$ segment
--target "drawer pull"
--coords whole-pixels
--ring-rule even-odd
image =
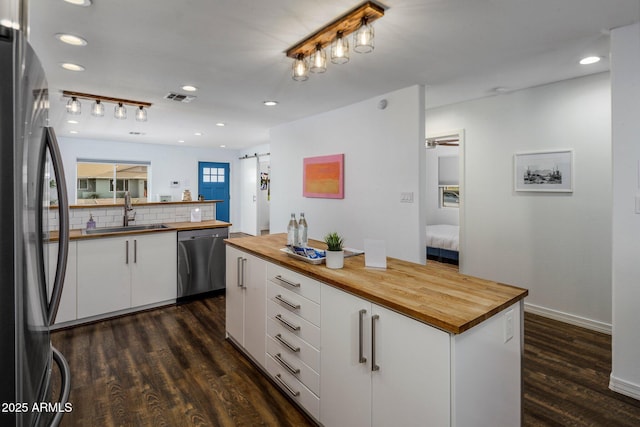
[[[283,338],[281,334],[276,334],[274,338],[287,348],[293,352],[299,352],[301,347],[297,347],[291,344]]]
[[[275,317],[275,318],[288,328],[293,331],[298,331],[302,328],[300,326],[296,325],[293,324],[282,317],[281,314],[277,314]]]
[[[366,314],[366,310],[362,308],[359,312],[359,357],[358,362],[361,363],[366,363],[367,360],[363,353],[364,353],[363,346],[364,348],[364,333],[363,329],[364,329],[363,325],[364,321],[364,315]]]
[[[295,283],[288,280],[284,278],[280,275],[276,275],[275,278],[276,279],[281,282],[292,287],[300,288],[300,283]]]
[[[276,374],[275,378],[290,394],[294,397],[298,397],[300,394],[300,392],[296,391],[283,380],[280,374]]]
[[[295,375],[299,375],[300,371],[300,369],[299,368],[295,368],[282,358],[281,353],[277,353],[274,357],[278,362],[292,374]]]
[[[284,298],[283,298],[280,294],[275,296],[275,299],[289,307],[294,310],[299,310],[301,306],[299,305],[301,304],[296,304],[289,301]]]

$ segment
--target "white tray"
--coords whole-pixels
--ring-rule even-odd
[[[284,247],[279,250],[285,253],[289,256],[296,259],[312,264],[321,264],[325,262],[325,257],[317,258],[310,258],[303,256],[297,254],[291,251],[288,247]],[[317,251],[324,252],[324,250],[322,250],[315,248],[309,247]]]

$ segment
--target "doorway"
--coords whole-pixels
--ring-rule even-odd
[[[240,158],[240,186],[241,190],[240,195],[240,232],[254,236],[264,234],[268,234],[269,230],[270,176],[270,158],[269,153],[261,154],[256,154],[251,156],[247,155]]]
[[[198,167],[198,195],[202,195],[205,200],[220,200],[216,205],[216,220],[229,222],[230,216],[229,210],[230,198],[229,172],[230,170],[229,163],[211,162],[199,162]]]
[[[428,260],[433,260],[456,265],[462,270],[463,241],[464,173],[464,130],[459,130],[428,135],[426,139],[426,165],[427,169],[426,196],[426,255]]]

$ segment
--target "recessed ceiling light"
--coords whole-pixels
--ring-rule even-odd
[[[66,2],[74,5],[81,6],[89,6],[92,4],[92,0],[63,0]]]
[[[67,120],[67,123],[70,124],[77,124],[80,123],[76,120]]]
[[[73,134],[78,134],[78,131],[74,130],[71,130],[70,133]]]
[[[220,144],[220,148],[226,148],[226,145],[222,144],[221,146]]]
[[[182,86],[182,89],[189,92],[193,92],[197,91],[197,87],[190,85],[186,85]]]
[[[58,33],[54,35],[58,40],[64,43],[74,46],[86,46],[88,43],[84,38],[70,34]]]
[[[266,106],[274,106],[278,104],[278,102],[276,101],[271,100],[268,100],[263,102],[263,104]]]
[[[182,140],[179,140],[176,142],[180,143],[184,143],[186,141]]]
[[[225,125],[226,124],[222,122],[218,122],[217,124],[216,122],[216,126],[220,127],[224,127]]]
[[[85,71],[85,67],[81,65],[72,63],[61,63],[60,66],[65,69],[71,71]]]
[[[197,136],[201,136],[204,134],[201,132],[195,132],[194,135]]]
[[[582,65],[588,65],[596,63],[600,61],[601,59],[601,57],[595,56],[591,56],[583,58],[578,62]]]

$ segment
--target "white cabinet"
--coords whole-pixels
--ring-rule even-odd
[[[69,242],[67,264],[64,285],[61,297],[60,303],[55,321],[55,324],[76,320],[77,316],[77,303],[76,299],[77,291],[77,273],[76,269],[77,263],[77,247],[75,241]],[[54,277],[55,277],[58,252],[58,243],[50,243],[46,245],[48,256],[48,285],[49,299],[51,296]]]
[[[267,263],[267,342],[266,367],[268,372],[288,395],[316,419],[320,418],[320,349],[321,345],[320,326],[320,289],[323,285],[319,282],[274,264]]]
[[[129,237],[113,237],[78,241],[78,269],[78,319],[107,313],[124,309],[131,307],[131,292],[129,263],[131,259]]]
[[[226,330],[229,335],[250,354],[252,358],[263,367],[265,363],[266,329],[266,316],[265,312],[266,296],[266,262],[245,252],[240,251],[227,245],[226,250]]]
[[[401,419],[403,426],[419,425],[450,426],[450,338],[449,334],[326,285],[321,288],[321,339],[322,345],[321,370],[322,376],[320,400],[321,404],[320,422],[328,427],[346,425],[371,426],[387,426],[397,424]]]
[[[104,314],[142,305],[160,302],[176,298],[176,232],[164,232],[140,235],[91,239],[78,241],[78,296],[78,318],[82,318]]]
[[[150,233],[133,237],[133,262],[130,266],[131,270],[131,306],[136,307],[171,300],[177,298],[177,252],[176,233],[164,232],[160,233]]]

